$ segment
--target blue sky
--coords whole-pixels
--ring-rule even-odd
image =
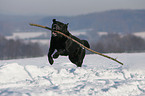
[[[115,9],[145,9],[145,0],[0,0],[0,14],[4,14],[19,15],[37,15],[58,16],[73,16],[77,15],[90,13],[94,12],[98,12]]]

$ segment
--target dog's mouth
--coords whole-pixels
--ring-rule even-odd
[[[59,35],[54,31],[56,31],[58,31],[62,29],[56,24],[54,24],[52,28],[54,30],[52,33],[52,35],[55,37]]]
[[[57,36],[57,33],[56,32],[52,32],[52,33],[53,36]]]

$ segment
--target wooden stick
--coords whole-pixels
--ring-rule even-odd
[[[70,39],[78,44],[84,48],[94,53],[102,56],[117,62],[118,63],[122,65],[123,65],[123,63],[114,58],[111,57],[103,54],[95,51],[85,46],[74,39],[70,37],[59,31],[56,31],[48,27],[36,24],[34,24],[30,23],[31,26],[35,26],[47,29],[53,31],[57,32],[57,33],[62,35],[68,38],[69,39]]]

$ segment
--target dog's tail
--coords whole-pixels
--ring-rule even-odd
[[[90,46],[87,40],[81,40],[84,46],[88,47],[89,49],[90,47]]]

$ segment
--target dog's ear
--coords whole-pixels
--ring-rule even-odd
[[[64,25],[64,28],[67,29],[68,28],[68,24],[70,23],[68,23]]]
[[[56,22],[56,19],[51,20],[54,22],[52,23]]]
[[[68,28],[68,24],[70,24],[69,23],[65,24],[66,28]]]

